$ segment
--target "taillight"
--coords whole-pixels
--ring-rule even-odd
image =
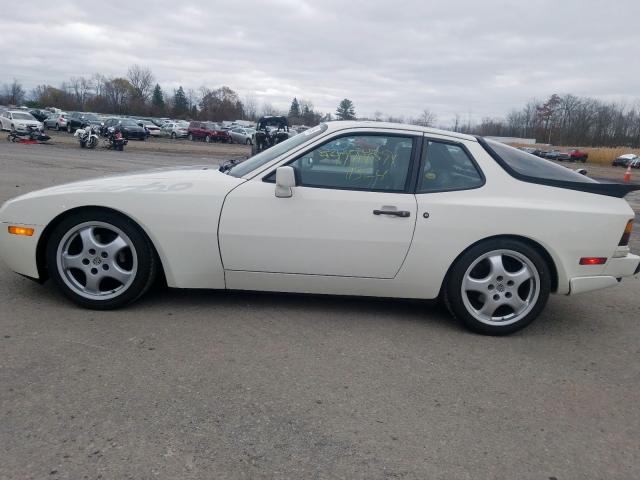
[[[634,220],[632,219],[633,220],[629,220],[626,226],[623,234],[620,240],[619,245],[620,246],[626,246],[629,244],[631,232],[632,232]]]

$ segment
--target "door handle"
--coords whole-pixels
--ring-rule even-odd
[[[405,218],[410,216],[410,212],[408,211],[394,210],[381,210],[375,209],[377,210],[373,210],[373,214],[376,215],[390,215]]]

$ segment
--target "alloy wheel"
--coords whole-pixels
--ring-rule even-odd
[[[130,238],[121,230],[113,225],[103,222],[93,221],[79,224],[67,232],[62,238],[58,245],[56,257],[57,268],[61,278],[68,287],[77,294],[85,298],[95,300],[105,300],[116,297],[125,291],[134,281],[138,267],[138,260],[136,250]]]
[[[488,325],[497,326],[503,326],[512,324],[524,318],[534,307],[540,293],[540,278],[537,270],[533,262],[521,253],[511,250],[502,249],[488,252],[480,256],[469,266],[464,275],[461,287],[461,293],[464,305],[467,311],[477,320]]]

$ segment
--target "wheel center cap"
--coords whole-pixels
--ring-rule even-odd
[[[92,262],[95,265],[100,265],[102,262],[100,258],[99,257],[95,257]]]
[[[497,287],[496,287],[499,292],[503,292],[505,289],[504,285],[502,284],[498,284]]]

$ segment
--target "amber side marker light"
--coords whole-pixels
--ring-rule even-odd
[[[606,263],[607,259],[606,257],[584,257],[580,259],[580,265],[601,265],[605,263]]]
[[[32,236],[34,232],[33,228],[14,226],[8,226],[8,231],[10,234],[24,236]]]
[[[620,246],[626,246],[629,244],[630,238],[632,232],[634,220],[632,219],[633,220],[629,220],[626,226],[623,234],[620,240],[619,245]]]

